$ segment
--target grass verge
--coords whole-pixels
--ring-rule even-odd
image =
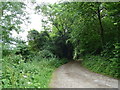
[[[97,56],[88,56],[84,57],[84,58],[82,62],[82,65],[89,69],[90,70],[97,73],[101,73],[101,74],[109,76],[114,78],[118,78],[119,80],[120,76],[120,72],[118,71],[120,67],[118,61],[117,63],[117,58],[107,59],[103,57]]]

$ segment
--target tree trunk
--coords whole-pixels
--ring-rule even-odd
[[[100,30],[101,42],[102,48],[103,50],[104,42],[104,31],[101,20],[100,9],[98,5],[98,15],[97,13],[98,17],[98,18],[100,26]]]

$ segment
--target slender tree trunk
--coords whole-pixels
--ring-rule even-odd
[[[103,50],[104,42],[104,30],[102,24],[100,11],[100,8],[98,6],[98,15],[97,13],[98,17],[98,18],[100,26],[100,30],[101,42],[102,48]]]

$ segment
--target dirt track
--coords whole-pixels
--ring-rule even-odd
[[[79,65],[81,64],[80,63],[76,61],[77,62],[71,62],[63,65],[56,70],[53,74],[53,75],[50,85],[51,88],[118,88],[118,80],[108,77],[98,74],[91,72],[83,67]]]

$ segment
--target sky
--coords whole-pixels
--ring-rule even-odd
[[[21,25],[21,26],[24,30],[24,32],[20,32],[18,35],[15,31],[12,32],[12,36],[15,37],[19,37],[23,40],[27,41],[27,37],[28,31],[32,29],[37,29],[35,30],[41,31],[42,29],[42,24],[41,19],[42,21],[42,15],[35,14],[33,9],[35,8],[29,3],[27,3],[27,7],[28,7],[30,8],[26,8],[26,11],[29,13],[30,21],[32,23],[28,24],[28,26],[24,24]],[[61,0],[37,0],[35,1],[39,4],[44,3],[51,3],[52,4]]]

